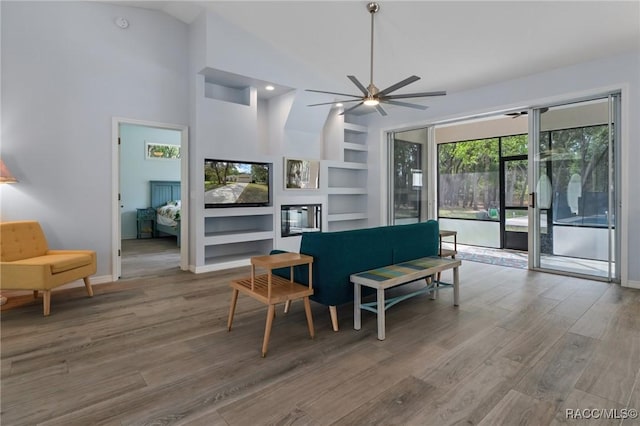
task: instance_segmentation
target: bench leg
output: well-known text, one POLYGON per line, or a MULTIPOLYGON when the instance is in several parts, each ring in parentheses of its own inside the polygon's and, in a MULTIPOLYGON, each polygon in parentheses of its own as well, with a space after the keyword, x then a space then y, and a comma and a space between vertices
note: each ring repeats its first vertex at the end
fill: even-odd
POLYGON ((354 330, 361 330, 361 288, 360 284, 354 283, 354 330))
POLYGON ((88 294, 91 298, 93 295, 93 291, 90 282, 89 277, 84 277, 83 280, 88 294))
POLYGON ((233 289, 232 292, 229 314, 228 319, 228 331, 231 331, 232 324, 236 306, 239 291, 237 289, 233 289))
POLYGON ((378 337, 377 335, 378 340, 385 340, 385 298, 384 289, 377 289, 377 315, 378 337))
POLYGON ((309 298, 308 297, 304 297, 303 299, 305 312, 310 336, 313 339, 315 335, 311 310, 309 298))
POLYGON ((337 311, 337 307, 335 306, 329 306, 330 315, 332 324, 333 331, 337 332, 339 330, 338 325, 337 311))
POLYGON ((459 272, 458 267, 455 267, 453 271, 454 279, 453 287, 454 299, 454 306, 459 306, 459 272))
POLYGON ((287 314, 289 312, 291 304, 291 300, 287 300, 285 303, 284 308, 284 313, 287 314))
POLYGON ((44 291, 43 292, 43 306, 44 316, 49 316, 50 314, 50 306, 51 294, 51 290, 46 290, 44 291))
POLYGON ((266 320, 265 331, 262 348, 262 355, 263 359, 266 356, 272 325, 275 314, 275 305, 270 304, 268 308, 267 318, 266 320))

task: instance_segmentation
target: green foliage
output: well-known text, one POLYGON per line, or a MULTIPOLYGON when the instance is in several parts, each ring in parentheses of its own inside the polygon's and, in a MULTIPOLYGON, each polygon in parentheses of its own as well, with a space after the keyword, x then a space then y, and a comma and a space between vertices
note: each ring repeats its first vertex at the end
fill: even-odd
POLYGON ((269 168, 264 165, 252 165, 251 170, 252 182, 266 184, 269 178, 268 171, 269 173, 269 168))

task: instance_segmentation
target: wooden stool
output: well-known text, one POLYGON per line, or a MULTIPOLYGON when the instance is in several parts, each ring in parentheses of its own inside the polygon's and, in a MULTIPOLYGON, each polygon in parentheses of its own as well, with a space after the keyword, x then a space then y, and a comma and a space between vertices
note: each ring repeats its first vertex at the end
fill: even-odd
POLYGON ((313 294, 312 281, 312 269, 313 257, 307 255, 295 253, 278 253, 280 254, 251 257, 251 276, 246 278, 231 281, 232 294, 228 322, 228 330, 231 330, 238 294, 241 292, 269 306, 268 307, 262 350, 262 357, 266 356, 273 320, 275 316, 275 305, 279 303, 285 303, 285 312, 287 312, 291 301, 302 298, 304 305, 308 327, 311 338, 315 335, 309 298, 313 294), (294 282, 294 266, 308 264, 309 276, 309 285, 305 286, 294 282), (290 280, 272 274, 272 270, 290 266, 290 280), (267 274, 255 275, 256 267, 267 269, 267 274))

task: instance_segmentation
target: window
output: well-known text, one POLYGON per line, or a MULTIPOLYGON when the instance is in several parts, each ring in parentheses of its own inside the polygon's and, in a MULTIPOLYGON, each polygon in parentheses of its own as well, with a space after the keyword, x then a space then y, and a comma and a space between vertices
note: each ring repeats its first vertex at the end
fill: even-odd
POLYGON ((477 140, 440 144, 438 148, 438 216, 446 218, 471 219, 498 221, 500 196, 499 187, 499 152, 500 138, 489 138, 477 140))

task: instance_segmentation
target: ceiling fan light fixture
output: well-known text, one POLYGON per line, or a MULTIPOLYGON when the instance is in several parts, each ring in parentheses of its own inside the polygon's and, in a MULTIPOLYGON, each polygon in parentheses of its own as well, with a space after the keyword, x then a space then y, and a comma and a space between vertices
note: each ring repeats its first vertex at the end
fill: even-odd
POLYGON ((367 97, 363 102, 364 105, 369 106, 375 106, 379 105, 379 100, 375 98, 371 97, 367 97))

